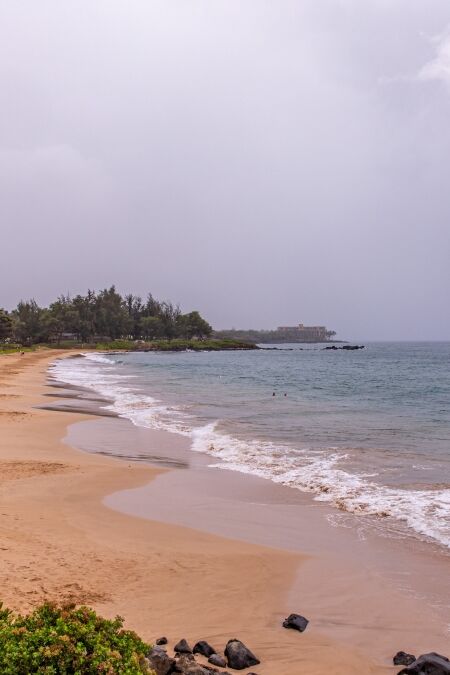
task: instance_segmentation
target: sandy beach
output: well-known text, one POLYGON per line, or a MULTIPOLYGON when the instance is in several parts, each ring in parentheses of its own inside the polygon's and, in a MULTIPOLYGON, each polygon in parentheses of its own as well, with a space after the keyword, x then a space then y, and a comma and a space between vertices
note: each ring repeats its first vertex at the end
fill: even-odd
MULTIPOLYGON (((171 644, 183 637, 192 642, 204 638, 219 648, 234 636, 244 641, 262 661, 256 670, 261 675, 285 675, 303 672, 317 675, 330 672, 345 675, 395 672, 384 653, 374 660, 373 654, 327 635, 321 628, 311 625, 303 635, 282 629, 279 622, 291 611, 302 611, 302 607, 292 606, 292 588, 305 569, 308 580, 315 577, 309 570, 315 565, 310 554, 279 549, 206 532, 173 522, 174 518, 150 520, 149 514, 130 515, 104 505, 110 495, 166 481, 170 489, 155 491, 159 499, 171 503, 171 489, 177 510, 183 509, 181 484, 170 483, 170 476, 177 477, 177 470, 77 450, 63 442, 69 425, 93 421, 87 414, 37 408, 57 400, 57 390, 47 385, 47 369, 50 362, 69 353, 47 350, 0 357, 0 448, 1 528, 0 533, 2 602, 15 610, 28 610, 44 600, 67 601, 90 604, 106 616, 124 615, 127 625, 150 642, 165 634, 171 644)), ((337 606, 353 596, 349 584, 335 600, 337 606)), ((375 645, 380 626, 371 625, 375 645)), ((314 588, 309 588, 308 604, 314 596, 314 588)))

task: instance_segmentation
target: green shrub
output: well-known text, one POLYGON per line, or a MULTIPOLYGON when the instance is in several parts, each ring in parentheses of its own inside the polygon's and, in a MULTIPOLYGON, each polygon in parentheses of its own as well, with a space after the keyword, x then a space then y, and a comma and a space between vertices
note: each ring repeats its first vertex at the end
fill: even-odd
POLYGON ((106 342, 96 344, 96 349, 101 351, 116 350, 141 351, 184 351, 188 350, 195 351, 219 351, 237 349, 255 349, 257 345, 228 339, 215 340, 217 339, 205 339, 201 340, 193 339, 176 338, 174 339, 157 339, 149 341, 139 341, 117 340, 106 342))
POLYGON ((5 675, 28 675, 32 673, 47 675, 95 675, 99 674, 116 675, 136 675, 150 672, 146 666, 143 657, 150 648, 134 632, 122 629, 123 621, 119 616, 112 620, 107 620, 100 617, 91 608, 70 606, 62 607, 46 603, 36 609, 30 614, 25 616, 13 614, 9 609, 3 609, 0 602, 0 674, 5 675))
POLYGON ((118 340, 120 339, 108 342, 96 343, 96 349, 104 351, 111 350, 131 350, 135 349, 136 345, 135 341, 125 340, 118 340))

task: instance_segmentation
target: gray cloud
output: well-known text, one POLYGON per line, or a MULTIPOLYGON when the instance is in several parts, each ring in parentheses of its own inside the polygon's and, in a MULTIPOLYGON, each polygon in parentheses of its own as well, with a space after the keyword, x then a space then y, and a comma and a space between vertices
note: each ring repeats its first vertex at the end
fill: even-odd
POLYGON ((88 3, 22 0, 0 6, 0 213, 2 252, 0 307, 33 295, 44 304, 61 291, 74 293, 116 282, 121 291, 151 292, 203 312, 216 326, 265 327, 298 322, 326 323, 347 338, 449 338, 450 198, 447 185, 450 172, 450 91, 448 87, 450 6, 446 0, 281 0, 152 2, 107 0, 88 3))

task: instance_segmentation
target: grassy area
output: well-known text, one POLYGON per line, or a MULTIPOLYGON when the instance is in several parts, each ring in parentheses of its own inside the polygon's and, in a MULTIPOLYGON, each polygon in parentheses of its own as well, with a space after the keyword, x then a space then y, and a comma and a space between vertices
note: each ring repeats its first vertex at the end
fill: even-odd
POLYGON ((0 344, 0 355, 12 354, 20 352, 27 352, 34 351, 36 347, 24 347, 20 345, 14 344, 0 344))

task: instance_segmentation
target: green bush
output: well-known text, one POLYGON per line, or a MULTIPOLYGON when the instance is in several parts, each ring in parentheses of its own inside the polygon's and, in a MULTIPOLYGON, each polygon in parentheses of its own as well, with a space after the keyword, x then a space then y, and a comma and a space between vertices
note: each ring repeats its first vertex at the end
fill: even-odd
POLYGON ((123 621, 119 616, 112 620, 107 620, 100 617, 91 608, 70 606, 62 607, 47 603, 37 608, 30 614, 25 616, 13 614, 9 609, 3 609, 0 602, 0 674, 5 675, 27 675, 34 673, 49 675, 96 675, 100 673, 110 675, 136 675, 150 672, 145 663, 143 657, 149 650, 149 645, 145 644, 134 632, 122 629, 123 621))
POLYGON ((96 349, 101 351, 116 350, 141 351, 184 351, 188 350, 195 351, 221 351, 229 349, 256 349, 255 345, 228 339, 215 340, 217 339, 201 339, 203 340, 176 338, 174 339, 159 339, 148 341, 138 341, 116 340, 110 342, 96 343, 96 349))
POLYGON ((98 343, 95 345, 95 349, 104 351, 111 350, 134 350, 137 344, 133 341, 127 340, 112 340, 114 341, 98 343))

